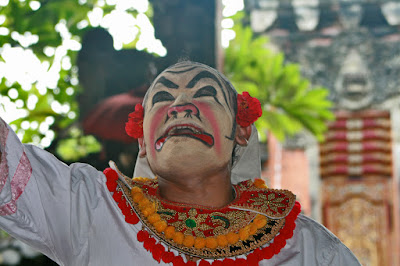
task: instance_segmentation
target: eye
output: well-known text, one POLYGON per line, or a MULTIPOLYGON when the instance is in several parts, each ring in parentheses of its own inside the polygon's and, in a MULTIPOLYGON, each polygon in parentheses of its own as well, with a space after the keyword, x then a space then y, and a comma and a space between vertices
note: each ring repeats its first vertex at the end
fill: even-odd
POLYGON ((208 96, 215 97, 217 93, 215 88, 211 86, 207 86, 200 88, 195 94, 193 97, 195 98, 208 96))
POLYGON ((156 103, 166 101, 174 101, 175 99, 171 94, 165 91, 160 91, 155 94, 152 99, 152 105, 154 105, 156 103))

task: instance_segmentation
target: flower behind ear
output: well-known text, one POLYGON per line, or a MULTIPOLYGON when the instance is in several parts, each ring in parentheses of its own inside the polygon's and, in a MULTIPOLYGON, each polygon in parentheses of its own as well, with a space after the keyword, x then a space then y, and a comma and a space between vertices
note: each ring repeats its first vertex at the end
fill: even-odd
POLYGON ((238 112, 237 113, 236 120, 239 125, 243 127, 246 127, 250 125, 256 121, 262 115, 262 111, 260 102, 257 98, 251 97, 249 93, 247 92, 243 92, 243 94, 238 94, 237 97, 238 112))
POLYGON ((129 118, 128 122, 126 122, 125 126, 125 130, 128 135, 132 137, 137 139, 143 137, 143 127, 144 111, 143 107, 140 103, 135 105, 135 111, 129 114, 129 118))

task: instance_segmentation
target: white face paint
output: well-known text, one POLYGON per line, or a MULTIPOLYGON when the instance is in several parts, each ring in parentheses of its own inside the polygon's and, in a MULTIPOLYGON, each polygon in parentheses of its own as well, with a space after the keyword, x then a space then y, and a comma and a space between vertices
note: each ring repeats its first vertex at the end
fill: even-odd
POLYGON ((145 106, 144 129, 144 139, 148 161, 154 173, 161 176, 165 173, 169 173, 187 168, 196 171, 211 171, 212 169, 226 167, 230 162, 234 144, 232 132, 234 117, 228 101, 228 94, 223 82, 218 75, 209 69, 189 64, 168 69, 159 75, 151 87, 146 99, 145 106))

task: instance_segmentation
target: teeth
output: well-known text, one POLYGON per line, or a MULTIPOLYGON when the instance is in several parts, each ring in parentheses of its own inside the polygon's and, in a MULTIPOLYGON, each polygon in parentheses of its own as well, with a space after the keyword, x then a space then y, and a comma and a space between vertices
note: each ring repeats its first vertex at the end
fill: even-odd
POLYGON ((195 134, 201 134, 201 131, 198 130, 192 127, 184 126, 179 126, 175 127, 171 130, 169 131, 168 135, 172 134, 173 133, 182 129, 187 129, 191 131, 195 134))

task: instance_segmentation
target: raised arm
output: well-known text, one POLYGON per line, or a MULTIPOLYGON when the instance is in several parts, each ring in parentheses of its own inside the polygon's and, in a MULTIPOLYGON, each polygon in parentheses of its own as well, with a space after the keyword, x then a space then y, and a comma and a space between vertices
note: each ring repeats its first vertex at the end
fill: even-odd
POLYGON ((85 243, 92 220, 92 215, 100 198, 100 190, 104 185, 104 175, 89 165, 79 164, 66 165, 51 154, 35 146, 22 144, 11 128, 0 118, 0 227, 15 237, 32 246, 60 264, 68 264, 68 255, 74 254, 85 243), (83 197, 86 201, 82 204, 83 197))

